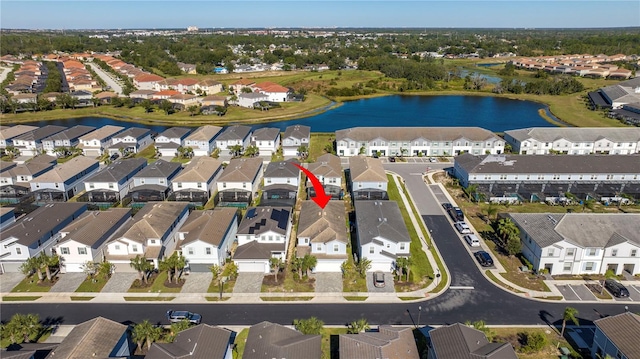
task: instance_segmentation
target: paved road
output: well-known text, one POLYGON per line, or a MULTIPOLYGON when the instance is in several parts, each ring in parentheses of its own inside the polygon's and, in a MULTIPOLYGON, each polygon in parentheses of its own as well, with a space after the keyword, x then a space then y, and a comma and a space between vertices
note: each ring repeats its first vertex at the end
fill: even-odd
POLYGON ((6 67, 0 67, 1 72, 0 73, 0 83, 4 81, 8 75, 12 70, 12 68, 6 67))
POLYGON ((112 75, 108 74, 101 68, 95 64, 94 64, 90 62, 86 62, 86 65, 90 66, 97 74, 107 85, 111 87, 112 91, 120 95, 123 93, 122 86, 111 77, 112 75))
MULTIPOLYGON (((315 304, 306 302, 279 304, 262 303, 258 304, 241 304, 219 303, 184 305, 184 308, 203 315, 203 322, 216 325, 249 325, 265 320, 283 324, 291 324, 294 319, 316 316, 328 325, 342 325, 362 317, 367 318, 372 325, 386 324, 399 325, 408 325, 418 322, 418 306, 422 307, 419 324, 429 324, 433 325, 482 320, 491 325, 530 325, 552 323, 560 326, 562 314, 568 303, 541 302, 516 296, 490 283, 480 272, 475 262, 465 249, 444 213, 435 211, 439 205, 420 179, 414 180, 408 174, 418 170, 405 163, 392 169, 397 172, 406 175, 406 183, 414 199, 427 202, 418 204, 418 208, 424 208, 430 213, 421 213, 451 273, 451 288, 438 297, 418 303, 365 303, 315 304)), ((111 304, 75 303, 56 304, 44 303, 25 303, 15 304, 2 302, 1 320, 7 320, 15 313, 37 313, 44 319, 58 320, 65 324, 76 324, 100 315, 119 322, 139 322, 145 319, 165 324, 164 314, 171 304, 129 304, 125 303, 111 304)), ((618 314, 624 311, 627 304, 629 311, 640 312, 640 304, 625 301, 620 304, 574 303, 568 304, 580 312, 578 316, 585 323, 605 316, 618 314)))

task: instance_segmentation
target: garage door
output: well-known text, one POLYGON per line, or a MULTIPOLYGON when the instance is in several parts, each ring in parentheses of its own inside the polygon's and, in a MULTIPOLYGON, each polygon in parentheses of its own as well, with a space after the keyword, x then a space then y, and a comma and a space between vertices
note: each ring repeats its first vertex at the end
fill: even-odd
POLYGON ((371 272, 376 271, 390 272, 391 268, 391 263, 389 262, 373 262, 370 270, 371 272))
POLYGON ((87 149, 85 150, 84 151, 84 155, 87 157, 97 157, 101 156, 101 154, 99 150, 95 149, 87 149))
POLYGON ((61 267, 61 272, 64 273, 83 272, 83 264, 79 263, 65 263, 65 265, 61 267))
POLYGON ((3 262, 2 265, 3 272, 21 272, 20 268, 22 264, 22 262, 3 262))
POLYGON ((190 271, 193 272, 198 272, 202 273, 203 272, 205 273, 210 272, 209 266, 210 267, 212 266, 212 264, 205 264, 199 263, 193 264, 195 263, 190 263, 189 266, 190 271))
POLYGON ((115 270, 115 272, 136 272, 130 265, 129 263, 114 263, 112 262, 114 266, 115 270))
POLYGON ((318 261, 318 262, 314 270, 316 272, 341 272, 341 262, 335 261, 334 262, 328 261, 318 261))
POLYGON ((237 262, 238 268, 238 272, 253 272, 268 273, 268 270, 266 270, 267 266, 264 262, 237 262))

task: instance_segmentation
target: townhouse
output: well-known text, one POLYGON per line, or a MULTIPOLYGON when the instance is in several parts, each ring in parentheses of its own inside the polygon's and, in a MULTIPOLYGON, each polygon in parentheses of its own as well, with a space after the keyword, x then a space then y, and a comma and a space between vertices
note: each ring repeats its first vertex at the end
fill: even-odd
POLYGON ((627 312, 598 319, 594 321, 595 329, 591 351, 592 358, 604 358, 608 357, 615 358, 624 358, 628 359, 640 357, 640 346, 638 346, 637 338, 640 337, 640 315, 627 311, 627 312))
POLYGON ((210 106, 217 106, 226 107, 228 106, 228 102, 227 98, 223 96, 209 95, 201 98, 201 103, 203 107, 210 106))
POLYGON ((34 156, 43 152, 43 147, 42 140, 66 129, 67 127, 51 125, 48 125, 34 129, 36 130, 27 132, 12 138, 13 146, 20 151, 20 155, 25 156, 34 156))
POLYGON ((139 90, 154 90, 157 84, 165 79, 160 76, 146 73, 142 73, 134 77, 133 81, 133 85, 139 90))
POLYGON ((470 153, 478 155, 489 153, 494 154, 499 154, 504 152, 505 141, 488 130, 477 127, 356 127, 336 131, 336 148, 338 156, 355 156, 361 154, 368 156, 453 156, 463 153, 470 153))
POLYGON ((191 129, 183 127, 172 127, 167 129, 160 134, 155 138, 155 145, 157 152, 159 152, 161 156, 166 157, 173 157, 178 155, 178 148, 182 147, 183 143, 191 132, 191 129))
POLYGON ((238 212, 236 208, 215 208, 214 210, 200 211, 192 211, 184 225, 178 230, 178 247, 187 261, 189 270, 193 272, 210 272, 210 267, 214 265, 223 266, 231 255, 231 248, 236 239, 239 221, 238 216, 238 212))
POLYGON ((286 128, 284 133, 282 137, 283 156, 299 156, 299 148, 302 146, 307 148, 308 151, 310 140, 310 127, 302 125, 293 125, 286 128))
POLYGON ((208 201, 215 191, 217 181, 223 172, 222 162, 217 159, 209 157, 195 157, 172 181, 172 185, 173 193, 169 199, 179 201, 188 201, 199 205, 203 205, 208 201))
POLYGON ((263 161, 259 158, 237 158, 230 161, 217 181, 218 197, 218 203, 231 202, 236 203, 240 202, 251 203, 254 194, 258 194, 260 184, 263 174, 263 161))
POLYGON ((215 139, 221 131, 223 127, 208 125, 200 127, 187 136, 184 141, 183 147, 192 148, 194 156, 210 156, 215 148, 215 139))
POLYGON ((205 79, 200 81, 195 84, 195 92, 199 91, 202 95, 206 96, 216 94, 222 92, 224 88, 223 84, 217 81, 209 79, 205 79))
POLYGON ((143 203, 151 201, 163 201, 168 198, 172 190, 172 182, 175 177, 182 169, 182 165, 177 162, 170 162, 160 159, 150 164, 149 164, 133 176, 133 182, 129 194, 132 203, 143 203))
MULTIPOLYGON (((343 181, 343 170, 340 158, 332 154, 325 154, 317 158, 316 162, 309 163, 307 169, 315 175, 323 186, 325 194, 329 195, 334 199, 342 199, 343 193, 342 187, 343 181)), ((308 198, 315 197, 315 189, 309 179, 306 180, 306 189, 308 198)))
POLYGON ((137 153, 149 146, 153 144, 153 140, 151 137, 151 130, 144 128, 132 127, 112 136, 112 144, 107 148, 109 155, 118 154, 122 154, 126 155, 132 153, 137 153))
POLYGON ((20 272, 20 268, 27 259, 38 256, 42 252, 51 255, 51 247, 60 237, 59 231, 87 210, 86 204, 80 203, 49 203, 38 208, 29 214, 24 216, 17 222, 0 232, 0 272, 20 272))
POLYGON ((37 177, 53 169, 56 164, 55 158, 50 156, 42 155, 35 157, 30 161, 21 164, 17 164, 13 162, 9 163, 2 162, 0 172, 0 201, 6 203, 15 203, 19 202, 20 198, 30 193, 31 189, 30 183, 33 178, 37 177))
POLYGON ((241 94, 243 88, 248 88, 252 90, 250 91, 254 91, 252 86, 256 84, 253 80, 249 79, 241 79, 234 82, 227 87, 229 87, 229 91, 234 93, 237 94, 241 94))
POLYGON ((114 234, 118 229, 131 219, 131 209, 127 208, 110 208, 103 211, 89 211, 85 212, 60 231, 60 238, 53 247, 53 251, 59 255, 61 265, 60 269, 61 273, 74 272, 81 272, 85 271, 87 262, 100 263, 103 259, 103 250, 106 243, 114 234))
POLYGON ((78 147, 83 150, 83 155, 89 157, 97 157, 102 156, 104 152, 112 143, 112 138, 118 134, 125 130, 125 128, 120 126, 106 125, 80 137, 78 147))
POLYGON ((568 154, 572 155, 593 154, 634 154, 640 152, 640 128, 618 128, 612 127, 608 128, 566 127, 550 127, 548 128, 527 128, 505 131, 504 138, 512 147, 512 153, 523 154, 568 154))
POLYGON ((16 125, 12 126, 6 126, 8 127, 3 126, 0 130, 0 149, 4 149, 9 146, 13 146, 13 138, 17 137, 26 133, 36 130, 38 127, 34 126, 24 125, 16 125))
POLYGON ((387 191, 388 185, 388 181, 387 176, 380 159, 362 156, 349 157, 349 169, 351 186, 352 198, 356 200, 367 200, 388 199, 388 195, 387 191))
POLYGON ((454 163, 454 173, 463 187, 477 186, 476 192, 484 194, 486 200, 495 201, 521 200, 528 201, 555 201, 570 193, 583 200, 593 198, 605 202, 626 201, 620 195, 625 194, 640 199, 640 155, 593 155, 585 156, 551 155, 524 156, 514 155, 493 155, 475 156, 467 153, 456 157, 454 163))
POLYGON ((31 191, 34 195, 35 202, 60 201, 67 201, 84 189, 84 180, 99 170, 99 162, 93 159, 82 156, 79 156, 56 166, 52 169, 34 178, 30 182, 31 191))
POLYGON ((138 255, 153 263, 154 267, 158 268, 159 261, 171 255, 176 247, 177 241, 176 235, 177 231, 187 219, 189 212, 189 206, 187 202, 149 202, 140 209, 129 223, 118 231, 106 245, 105 259, 114 264, 115 272, 136 272, 130 265, 130 260, 138 255))
POLYGON ((247 126, 239 125, 227 126, 216 138, 215 141, 215 146, 222 151, 230 150, 234 146, 240 146, 243 150, 250 145, 251 139, 251 127, 247 126))
POLYGON ((255 130, 251 136, 251 145, 255 146, 259 149, 259 154, 265 156, 270 156, 277 151, 280 146, 280 130, 277 128, 261 128, 256 130, 255 130))
POLYGON ((248 208, 245 216, 239 226, 237 233, 237 240, 238 246, 233 256, 234 261, 238 267, 238 272, 251 272, 270 273, 270 268, 269 260, 273 257, 286 261, 286 254, 292 227, 292 207, 269 207, 265 206, 248 208))
POLYGON ((147 166, 147 158, 132 158, 128 159, 116 160, 84 180, 84 185, 86 193, 82 196, 89 202, 96 203, 108 203, 112 204, 121 200, 128 194, 132 186, 134 174, 135 175, 147 166))
POLYGON ((81 136, 85 135, 90 132, 94 131, 96 128, 92 126, 77 125, 64 130, 42 140, 42 144, 43 150, 49 155, 60 155, 58 148, 59 149, 65 149, 69 150, 78 146, 81 136))
POLYGON ((553 214, 547 213, 518 214, 514 213, 504 216, 511 219, 520 230, 523 254, 532 264, 536 271, 544 270, 553 275, 605 274, 606 270, 611 270, 617 275, 621 275, 623 271, 633 275, 640 273, 640 214, 602 214, 580 213, 553 214))
POLYGON ((409 256, 411 239, 396 201, 359 201, 355 201, 356 225, 356 235, 358 258, 368 258, 371 262, 371 271, 393 272, 396 268, 396 258, 409 256))
POLYGON ((349 241, 349 236, 347 232, 345 206, 342 201, 331 201, 323 208, 319 208, 315 202, 311 201, 303 201, 300 211, 297 232, 297 257, 304 257, 307 253, 316 257, 317 263, 313 271, 316 272, 341 272, 342 263, 348 259, 348 255, 347 249, 349 241))
POLYGON ((300 182, 300 169, 295 166, 300 164, 296 158, 284 161, 276 162, 270 162, 267 166, 263 174, 263 186, 262 203, 267 204, 289 205, 293 206, 295 203, 300 182))

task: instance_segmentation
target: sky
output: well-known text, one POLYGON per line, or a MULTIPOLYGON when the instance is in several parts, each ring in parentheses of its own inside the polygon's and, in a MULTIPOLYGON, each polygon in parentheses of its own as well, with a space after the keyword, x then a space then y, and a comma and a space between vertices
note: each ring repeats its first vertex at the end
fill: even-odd
POLYGON ((325 0, 315 1, 301 0, 281 1, 205 0, 195 1, 161 0, 132 1, 124 0, 45 0, 41 1, 21 0, 0 0, 0 29, 88 29, 185 28, 192 25, 200 28, 337 27, 369 27, 454 28, 583 28, 640 27, 640 0, 573 0, 567 1, 545 0, 505 0, 493 1, 475 0, 351 1, 325 0))

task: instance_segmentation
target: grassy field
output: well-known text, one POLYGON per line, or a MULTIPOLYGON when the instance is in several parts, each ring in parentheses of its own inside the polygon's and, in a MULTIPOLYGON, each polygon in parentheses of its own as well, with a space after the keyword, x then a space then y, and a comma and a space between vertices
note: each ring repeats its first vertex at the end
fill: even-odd
POLYGON ((328 133, 311 133, 309 149, 309 155, 307 159, 308 162, 315 162, 318 157, 326 154, 325 147, 330 144, 333 148, 333 142, 336 134, 328 133))
POLYGON ((539 359, 558 358, 561 354, 558 348, 563 347, 572 348, 570 344, 563 338, 552 328, 491 328, 491 331, 495 333, 495 340, 499 342, 510 342, 515 349, 520 359, 539 359), (542 350, 537 352, 527 353, 524 349, 519 337, 519 333, 525 333, 540 333, 544 335, 547 343, 542 350))

